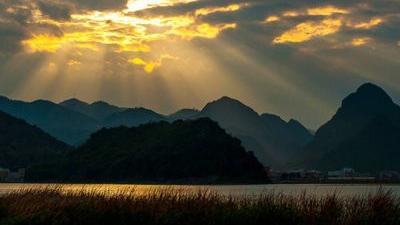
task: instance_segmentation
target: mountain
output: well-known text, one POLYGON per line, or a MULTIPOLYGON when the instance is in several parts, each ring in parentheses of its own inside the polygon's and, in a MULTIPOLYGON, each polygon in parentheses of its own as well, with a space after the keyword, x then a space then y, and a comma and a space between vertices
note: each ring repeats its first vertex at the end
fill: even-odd
POLYGON ((286 122, 279 117, 271 114, 266 114, 260 115, 252 109, 239 101, 228 97, 223 97, 206 105, 197 117, 208 117, 218 122, 222 128, 226 129, 231 134, 241 139, 246 149, 253 151, 264 165, 281 166, 295 152, 312 139, 312 136, 306 128, 296 121, 292 120, 290 122, 286 122))
POLYGON ((58 139, 69 144, 76 144, 81 142, 88 138, 92 132, 96 131, 99 127, 97 121, 83 114, 68 109, 62 106, 49 101, 39 100, 32 102, 15 101, 4 97, 0 97, 0 110, 12 115, 13 116, 24 120, 33 125, 37 126, 58 139))
POLYGON ((88 116, 98 121, 102 121, 113 114, 125 110, 124 108, 119 108, 121 107, 114 106, 102 101, 98 101, 91 104, 81 101, 77 99, 71 99, 58 103, 68 109, 69 109, 80 113, 88 116))
POLYGON ((145 123, 162 121, 167 119, 166 117, 151 110, 150 110, 143 108, 132 108, 134 109, 129 109, 119 112, 113 114, 108 117, 103 121, 103 125, 106 127, 111 127, 126 126, 130 127, 134 126, 138 126, 145 123))
POLYGON ((279 116, 271 114, 265 113, 261 115, 261 119, 263 120, 263 124, 268 133, 268 136, 275 140, 279 141, 281 143, 287 143, 289 146, 294 145, 298 145, 303 146, 311 141, 313 137, 307 129, 299 122, 291 118, 288 122, 282 120, 279 116))
POLYGON ((241 182, 264 182, 268 181, 263 167, 251 153, 245 151, 239 140, 230 136, 214 122, 209 119, 201 119, 184 121, 180 120, 170 123, 163 121, 130 128, 125 127, 111 128, 105 128, 93 134, 87 142, 67 156, 68 161, 61 171, 71 171, 67 175, 68 179, 74 181, 115 182, 186 182, 213 183, 226 182, 230 183, 241 182))
POLYGON ((57 104, 42 100, 31 102, 14 101, 3 97, 0 101, 0 109, 14 116, 25 120, 29 123, 39 127, 60 140, 75 145, 83 143, 91 134, 102 127, 135 126, 151 122, 183 120, 207 117, 217 122, 232 135, 239 138, 247 149, 253 151, 264 165, 279 166, 285 163, 288 158, 312 139, 310 132, 295 120, 285 121, 279 117, 271 114, 260 115, 252 109, 239 101, 228 97, 224 97, 209 103, 200 111, 193 109, 183 109, 173 114, 166 116, 144 108, 121 108, 101 101, 90 104, 76 99, 70 99, 57 104))
POLYGON ((40 127, 41 129, 62 141, 71 144, 76 144, 81 142, 90 136, 90 134, 99 129, 98 122, 89 117, 78 112, 73 111, 49 101, 39 100, 32 102, 15 101, 4 97, 0 97, 0 110, 12 115, 13 116, 24 120, 33 125, 40 127))
POLYGON ((25 168, 38 164, 50 162, 58 159, 59 156, 69 150, 69 146, 55 139, 40 129, 10 115, 0 111, 0 167, 12 169, 25 168))
POLYGON ((168 116, 168 118, 170 121, 181 120, 185 120, 194 118, 199 114, 199 110, 193 109, 182 109, 168 116))
POLYGON ((343 100, 341 106, 331 120, 322 126, 316 133, 314 140, 311 142, 299 153, 297 162, 293 165, 311 168, 319 168, 324 170, 339 169, 343 167, 351 167, 357 170, 362 171, 376 172, 382 170, 396 169, 400 170, 400 166, 394 167, 393 164, 397 165, 400 160, 400 107, 394 103, 389 95, 381 88, 371 83, 367 83, 358 88, 357 91, 351 94, 343 100))

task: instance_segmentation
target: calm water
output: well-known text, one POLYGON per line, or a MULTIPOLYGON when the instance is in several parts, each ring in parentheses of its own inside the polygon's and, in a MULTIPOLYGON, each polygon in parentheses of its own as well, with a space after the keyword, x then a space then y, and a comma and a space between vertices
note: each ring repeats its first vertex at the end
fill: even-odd
POLYGON ((328 194, 336 193, 341 196, 356 196, 372 194, 376 193, 380 189, 387 190, 400 197, 400 185, 352 185, 313 184, 284 184, 262 185, 232 185, 210 186, 180 186, 176 185, 172 186, 160 185, 123 185, 111 184, 103 185, 89 184, 85 185, 79 184, 58 185, 54 184, 0 184, 0 194, 3 194, 24 189, 28 189, 52 187, 58 187, 65 191, 83 191, 98 192, 110 194, 121 193, 132 193, 132 191, 136 194, 145 194, 152 191, 165 190, 188 192, 195 192, 201 190, 208 190, 219 193, 223 195, 244 196, 256 196, 265 193, 277 193, 289 195, 300 195, 304 193, 319 196, 324 196, 328 194))

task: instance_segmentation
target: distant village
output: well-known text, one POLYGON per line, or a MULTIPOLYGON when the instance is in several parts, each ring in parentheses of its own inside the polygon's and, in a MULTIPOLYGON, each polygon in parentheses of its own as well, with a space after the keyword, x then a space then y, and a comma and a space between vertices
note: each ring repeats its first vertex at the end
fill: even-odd
POLYGON ((316 170, 307 170, 303 169, 297 170, 279 171, 266 167, 267 172, 269 177, 273 183, 387 183, 393 183, 400 182, 400 172, 396 171, 381 171, 378 175, 373 175, 370 173, 359 173, 352 168, 344 168, 340 170, 333 171, 323 172, 316 170))
MULTIPOLYGON (((352 168, 344 168, 340 170, 333 171, 323 172, 316 170, 307 170, 303 169, 282 171, 274 170, 270 167, 266 167, 265 169, 270 179, 274 183, 395 183, 400 182, 400 172, 396 171, 383 171, 376 175, 373 175, 369 173, 359 173, 352 168)), ((26 171, 25 168, 21 168, 15 171, 8 169, 0 167, 0 182, 24 182, 25 174, 26 171)))
POLYGON ((25 169, 23 168, 19 169, 16 171, 12 171, 9 169, 1 168, 0 166, 0 182, 24 182, 25 174, 25 169))

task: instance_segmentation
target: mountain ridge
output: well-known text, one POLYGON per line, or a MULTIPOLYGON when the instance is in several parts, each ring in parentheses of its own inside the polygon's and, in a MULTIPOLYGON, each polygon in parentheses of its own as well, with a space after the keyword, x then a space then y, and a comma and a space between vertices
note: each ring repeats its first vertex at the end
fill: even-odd
MULTIPOLYGON (((400 148, 400 142, 394 143, 392 137, 386 140, 392 144, 389 146, 385 146, 384 138, 374 131, 380 127, 386 127, 394 133, 400 134, 400 106, 394 103, 390 96, 380 87, 371 83, 367 83, 362 85, 354 92, 344 98, 341 105, 334 116, 317 130, 314 140, 304 147, 302 151, 297 155, 298 159, 293 159, 293 166, 311 168, 321 168, 325 170, 332 169, 340 169, 341 166, 353 167, 364 172, 366 167, 355 161, 364 162, 370 162, 371 166, 374 157, 379 158, 382 154, 386 154, 396 148, 400 148), (343 161, 339 162, 340 155, 343 155, 343 161), (346 161, 347 156, 348 165, 341 163, 346 161), (349 153, 359 151, 357 155, 349 153), (377 139, 374 138, 371 134, 375 134, 377 139), (376 119, 381 123, 374 123, 376 119), (372 140, 366 140, 368 136, 372 140), (331 160, 337 163, 329 162, 331 160), (387 147, 387 152, 385 153, 387 147)), ((400 151, 396 154, 391 153, 392 157, 400 160, 400 151)), ((383 129, 382 132, 390 136, 392 135, 383 129)), ((385 159, 388 164, 391 159, 385 159)), ((375 173, 379 167, 375 166, 375 173)), ((400 139, 400 135, 396 138, 400 139)), ((382 167, 379 169, 386 169, 382 167)))
POLYGON ((35 126, 29 124, 23 120, 14 117, 4 112, 0 111, 0 167, 3 167, 11 169, 26 168, 35 164, 44 163, 52 160, 56 160, 58 156, 71 149, 67 144, 57 140, 42 130, 35 126))

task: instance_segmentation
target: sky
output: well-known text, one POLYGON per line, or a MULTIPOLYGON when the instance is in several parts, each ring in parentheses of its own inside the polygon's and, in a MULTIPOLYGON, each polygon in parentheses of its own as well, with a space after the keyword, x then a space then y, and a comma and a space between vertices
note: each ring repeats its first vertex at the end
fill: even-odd
POLYGON ((311 129, 319 127, 335 113, 342 99, 366 81, 381 85, 398 103, 400 99, 400 0, 341 0, 295 0, 72 0, 0 0, 0 95, 23 100, 47 99, 58 102, 73 97, 89 102, 101 100, 121 106, 149 108, 167 114, 182 108, 202 108, 206 103, 224 96, 235 98, 250 106, 260 113, 266 112, 278 114, 284 119, 295 118, 311 129))

